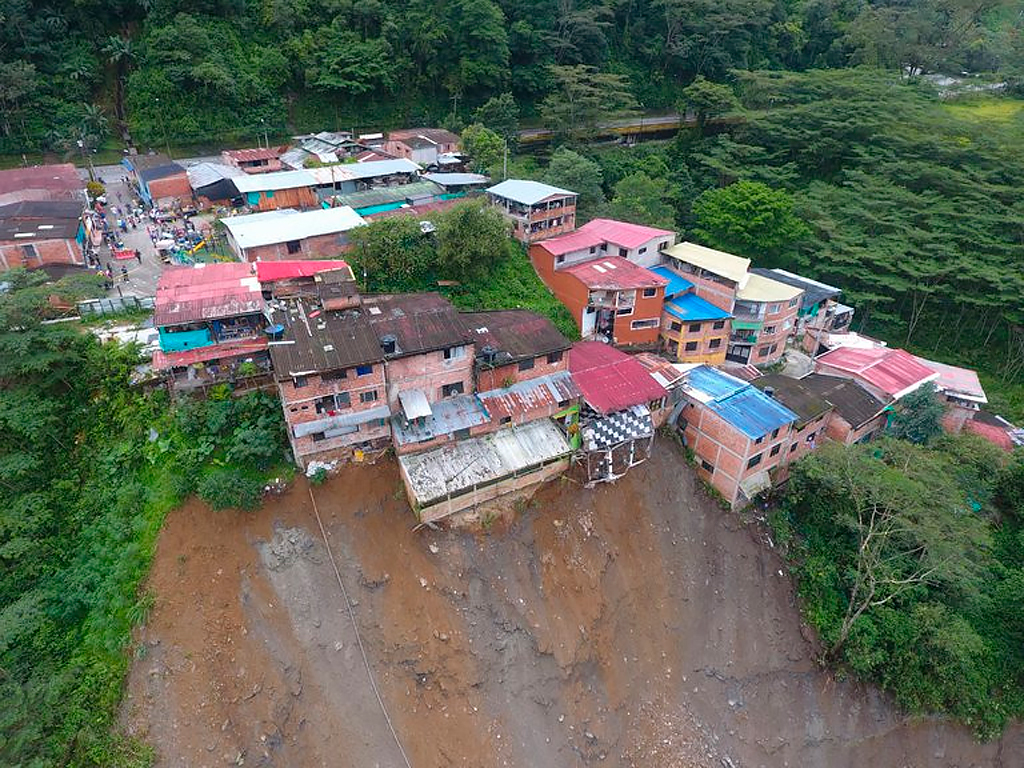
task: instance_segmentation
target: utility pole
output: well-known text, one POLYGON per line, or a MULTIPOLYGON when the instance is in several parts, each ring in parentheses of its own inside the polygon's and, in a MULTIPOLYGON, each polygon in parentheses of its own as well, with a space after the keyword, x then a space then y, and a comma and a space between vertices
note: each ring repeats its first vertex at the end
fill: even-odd
POLYGON ((506 137, 504 140, 503 165, 503 175, 502 179, 506 180, 508 176, 508 141, 506 137))
POLYGON ((84 137, 78 139, 76 143, 79 148, 82 155, 83 161, 87 163, 89 170, 89 175, 90 181, 95 181, 95 174, 93 164, 91 158, 91 154, 86 153, 84 137))

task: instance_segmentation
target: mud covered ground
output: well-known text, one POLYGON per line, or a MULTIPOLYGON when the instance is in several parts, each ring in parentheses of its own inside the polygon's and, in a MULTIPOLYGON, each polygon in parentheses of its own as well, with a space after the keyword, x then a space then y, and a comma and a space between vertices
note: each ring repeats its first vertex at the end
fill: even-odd
MULTIPOLYGON (((661 442, 655 458, 614 485, 588 491, 566 480, 548 484, 512 522, 499 521, 484 531, 414 532, 394 462, 350 468, 314 492, 380 693, 400 743, 414 768, 453 766, 850 767, 1017 767, 1024 764, 1024 730, 1014 726, 999 743, 977 744, 966 730, 938 720, 906 720, 875 690, 833 678, 816 667, 811 643, 802 635, 792 587, 776 554, 734 515, 724 513, 702 495, 672 444, 661 442)), ((149 582, 157 601, 139 640, 123 712, 124 728, 155 745, 161 766, 402 766, 406 763, 371 686, 344 599, 317 527, 307 486, 301 482, 254 514, 211 512, 195 501, 168 516, 149 582)))

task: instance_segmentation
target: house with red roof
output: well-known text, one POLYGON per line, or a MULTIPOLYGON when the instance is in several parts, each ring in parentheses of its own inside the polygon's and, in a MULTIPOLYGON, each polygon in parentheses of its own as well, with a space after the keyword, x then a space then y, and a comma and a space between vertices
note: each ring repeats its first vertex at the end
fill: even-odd
POLYGON ((668 231, 606 219, 596 219, 572 232, 531 244, 529 257, 541 279, 570 311, 584 339, 596 339, 627 347, 654 347, 658 340, 667 280, 644 266, 657 264, 660 250, 674 243, 675 234, 668 231))
POLYGON ((917 358, 903 350, 884 347, 861 348, 839 347, 815 358, 815 372, 855 380, 875 397, 887 403, 898 400, 924 384, 939 379, 940 373, 925 365, 917 358))
POLYGON ((73 200, 84 201, 83 195, 85 184, 72 163, 57 164, 0 170, 0 206, 25 201, 73 200))
POLYGON ((586 459, 584 465, 588 485, 616 480, 632 467, 646 460, 651 455, 654 433, 652 415, 666 406, 668 391, 639 360, 609 345, 592 341, 582 341, 573 345, 570 354, 569 366, 573 379, 584 399, 580 418, 582 447, 586 459))
POLYGON ((283 153, 287 150, 287 146, 276 146, 278 147, 254 148, 222 151, 221 156, 224 164, 238 168, 247 173, 254 174, 281 171, 284 167, 280 158, 283 153))

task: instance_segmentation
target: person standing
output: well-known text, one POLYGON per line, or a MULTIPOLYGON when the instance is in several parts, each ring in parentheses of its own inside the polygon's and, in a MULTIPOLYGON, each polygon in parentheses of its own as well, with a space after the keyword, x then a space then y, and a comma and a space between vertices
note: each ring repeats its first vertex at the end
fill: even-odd
POLYGON ((122 265, 121 270, 122 279, 124 283, 129 283, 129 276, 127 268, 122 265))
POLYGON ((137 261, 141 266, 142 260, 142 255, 140 250, 136 249, 134 252, 137 261))

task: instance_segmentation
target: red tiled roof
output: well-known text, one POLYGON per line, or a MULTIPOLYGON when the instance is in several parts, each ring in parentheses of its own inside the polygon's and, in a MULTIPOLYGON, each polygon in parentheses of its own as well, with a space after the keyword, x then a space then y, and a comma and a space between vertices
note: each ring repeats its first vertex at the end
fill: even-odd
POLYGON ((184 367, 198 362, 242 356, 268 349, 268 340, 263 338, 217 344, 176 352, 153 351, 153 369, 158 370, 163 370, 175 367, 184 367))
POLYGON ((664 387, 657 383, 644 366, 632 357, 611 346, 598 342, 583 341, 575 343, 570 351, 569 366, 573 379, 589 405, 603 415, 617 412, 634 405, 644 404, 664 397, 667 393, 664 387))
POLYGON ((647 269, 634 264, 619 256, 610 256, 589 261, 569 267, 563 271, 573 275, 589 288, 596 289, 629 289, 664 286, 668 284, 668 280, 647 269))
POLYGON ((197 267, 187 267, 167 269, 162 273, 157 286, 154 325, 158 327, 262 312, 265 305, 259 283, 254 275, 250 264, 236 263, 218 263, 197 267))
POLYGON ((861 380, 894 398, 898 398, 922 384, 938 378, 938 373, 919 362, 914 356, 902 350, 887 348, 871 348, 865 349, 841 347, 822 354, 816 359, 819 365, 827 365, 833 370, 845 372, 861 380))
POLYGON ((261 261, 256 263, 256 276, 260 283, 272 282, 287 279, 312 276, 320 272, 341 269, 348 270, 351 276, 351 269, 345 260, 286 260, 284 261, 261 261))
POLYGON ((245 162, 261 160, 268 160, 278 158, 287 147, 278 147, 249 149, 229 150, 224 151, 223 154, 240 162, 245 162))

